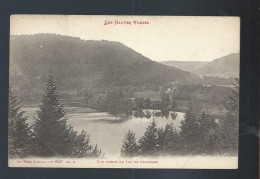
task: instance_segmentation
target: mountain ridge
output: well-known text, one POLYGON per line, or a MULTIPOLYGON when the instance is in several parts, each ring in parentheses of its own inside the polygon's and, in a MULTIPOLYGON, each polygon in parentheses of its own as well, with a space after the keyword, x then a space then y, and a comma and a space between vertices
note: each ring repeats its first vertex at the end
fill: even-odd
POLYGON ((215 59, 211 61, 203 62, 205 61, 164 61, 161 63, 171 66, 199 75, 211 76, 228 77, 238 77, 239 75, 239 54, 237 53, 232 53, 216 59, 215 59))
POLYGON ((209 62, 197 61, 162 61, 161 63, 166 65, 178 68, 182 70, 190 72, 194 71, 194 69, 195 69, 202 66, 203 65, 204 65, 209 62))
POLYGON ((237 53, 233 53, 216 59, 209 63, 205 64, 205 65, 198 68, 193 71, 194 73, 202 75, 205 75, 210 76, 208 75, 215 76, 222 76, 235 77, 239 77, 240 58, 240 55, 237 53))
POLYGON ((15 84, 16 91, 22 90, 21 93, 35 93, 39 94, 44 85, 45 76, 51 68, 54 73, 58 86, 61 91, 72 92, 76 93, 75 89, 79 90, 92 86, 131 86, 154 85, 175 81, 187 80, 191 78, 191 74, 182 70, 155 62, 130 48, 119 42, 109 41, 103 40, 99 41, 89 40, 81 40, 80 38, 53 34, 37 34, 33 35, 10 36, 10 81, 15 84))

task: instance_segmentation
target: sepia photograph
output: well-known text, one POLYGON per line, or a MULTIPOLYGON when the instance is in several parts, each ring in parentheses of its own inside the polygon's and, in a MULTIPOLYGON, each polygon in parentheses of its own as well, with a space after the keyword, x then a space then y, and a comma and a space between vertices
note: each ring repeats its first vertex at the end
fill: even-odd
POLYGON ((8 167, 89 168, 146 168, 211 169, 238 169, 239 98, 240 56, 240 17, 188 16, 130 16, 76 15, 11 15, 10 20, 9 99, 8 136, 8 167))

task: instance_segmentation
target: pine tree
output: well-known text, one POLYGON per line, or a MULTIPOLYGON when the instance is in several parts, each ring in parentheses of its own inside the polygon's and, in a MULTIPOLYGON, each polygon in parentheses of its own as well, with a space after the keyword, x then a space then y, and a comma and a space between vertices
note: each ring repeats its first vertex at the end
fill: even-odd
POLYGON ((160 151, 162 150, 164 146, 165 132, 164 128, 158 128, 157 132, 158 136, 158 145, 157 150, 160 151))
POLYGON ((142 155, 144 155, 153 156, 157 154, 158 149, 159 145, 158 140, 158 130, 157 125, 154 119, 153 120, 148 127, 147 127, 145 132, 143 136, 140 138, 139 142, 142 155))
POLYGON ((182 141, 182 147, 184 152, 188 152, 194 154, 198 153, 199 151, 200 143, 199 136, 200 138, 199 124, 198 120, 193 110, 192 106, 190 106, 184 117, 184 119, 181 123, 180 130, 181 128, 180 134, 182 141))
POLYGON ((53 77, 52 73, 49 73, 46 88, 43 95, 42 102, 39 106, 39 111, 37 111, 38 116, 35 120, 33 131, 36 139, 35 143, 37 147, 35 151, 37 155, 42 156, 52 156, 57 155, 63 156, 68 155, 69 151, 68 152, 69 146, 69 130, 66 122, 67 122, 62 104, 60 104, 57 92, 56 91, 56 84, 53 77))
POLYGON ((97 144, 96 144, 93 150, 90 150, 92 151, 88 154, 90 154, 89 157, 94 158, 100 158, 104 157, 104 155, 101 150, 102 149, 98 149, 97 144))
POLYGON ((9 114, 8 135, 8 152, 10 157, 24 157, 28 155, 30 150, 30 145, 31 133, 30 128, 27 122, 27 117, 23 117, 25 112, 21 110, 21 104, 20 106, 21 101, 19 101, 10 88, 9 91, 9 114))
POLYGON ((83 131, 79 134, 75 131, 74 131, 72 127, 67 125, 67 120, 64 109, 62 104, 60 104, 58 95, 56 91, 56 84, 53 77, 52 73, 49 73, 46 88, 42 99, 42 103, 39 105, 38 118, 35 118, 35 121, 33 125, 34 143, 34 149, 33 154, 38 156, 45 157, 54 156, 77 157, 83 158, 84 157, 98 157, 102 156, 101 151, 97 149, 97 145, 94 149, 90 142, 90 137, 87 133, 83 131))
POLYGON ((237 151, 238 145, 238 134, 239 114, 239 81, 237 78, 236 81, 233 91, 232 89, 232 94, 226 104, 227 113, 226 114, 226 118, 223 120, 222 125, 222 129, 224 136, 224 144, 223 146, 225 150, 237 151))
POLYGON ((93 158, 102 157, 103 155, 103 153, 97 147, 97 145, 96 144, 94 148, 90 143, 90 137, 83 129, 80 134, 77 134, 70 126, 71 131, 70 136, 69 142, 70 140, 70 152, 69 156, 75 158, 81 158, 88 157, 93 158))
POLYGON ((136 142, 135 133, 129 130, 128 133, 127 131, 124 137, 123 144, 121 150, 121 156, 126 157, 133 157, 137 155, 138 153, 138 146, 136 142))
POLYGON ((172 124, 167 124, 165 127, 164 132, 164 136, 163 151, 169 154, 172 154, 178 151, 180 146, 178 145, 180 144, 178 132, 174 127, 172 124))
POLYGON ((199 138, 200 140, 200 152, 203 153, 207 153, 212 154, 215 152, 215 148, 217 148, 217 142, 219 142, 217 138, 218 138, 217 133, 217 124, 214 119, 204 113, 204 111, 203 111, 199 119, 200 129, 199 128, 200 134, 199 138))
POLYGON ((209 141, 209 146, 211 146, 212 150, 210 151, 212 155, 213 154, 219 154, 221 155, 223 150, 224 142, 224 140, 223 140, 225 136, 222 130, 221 131, 221 126, 218 124, 217 123, 216 129, 214 133, 210 138, 209 141))

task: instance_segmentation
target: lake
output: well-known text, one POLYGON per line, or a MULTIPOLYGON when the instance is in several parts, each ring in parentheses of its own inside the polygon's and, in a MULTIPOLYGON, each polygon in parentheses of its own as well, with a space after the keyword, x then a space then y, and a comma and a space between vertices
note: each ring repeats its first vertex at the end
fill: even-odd
MULTIPOLYGON (((65 107, 66 115, 68 119, 68 124, 72 126, 76 131, 80 132, 81 130, 85 130, 90 136, 91 144, 97 144, 98 146, 106 156, 120 156, 120 151, 125 133, 129 130, 135 131, 137 140, 138 141, 145 131, 145 129, 149 124, 152 121, 153 117, 149 119, 145 118, 137 118, 133 116, 124 114, 117 114, 106 112, 99 111, 95 109, 84 107, 78 107, 80 106, 73 107, 69 106, 65 107)), ((184 117, 184 113, 177 112, 177 118, 173 121, 170 115, 168 119, 164 117, 155 117, 155 121, 159 127, 164 127, 167 123, 171 123, 178 129, 179 126, 184 117)), ((39 109, 36 107, 28 106, 24 106, 23 109, 26 113, 24 114, 29 117, 28 123, 33 123, 33 116, 37 117, 36 111, 39 109)), ((154 110, 148 110, 151 112, 154 110)))

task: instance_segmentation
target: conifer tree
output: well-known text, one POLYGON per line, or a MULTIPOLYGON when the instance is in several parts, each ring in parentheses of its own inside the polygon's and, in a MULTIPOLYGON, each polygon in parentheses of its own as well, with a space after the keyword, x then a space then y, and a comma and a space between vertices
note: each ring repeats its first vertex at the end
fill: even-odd
POLYGON ((54 156, 77 157, 83 158, 84 157, 99 157, 102 155, 101 151, 97 149, 97 145, 94 149, 90 142, 90 137, 83 131, 79 134, 75 131, 74 131, 72 127, 67 124, 67 120, 64 109, 62 104, 60 104, 58 95, 56 91, 56 84, 53 77, 52 72, 49 72, 48 78, 45 91, 42 100, 41 104, 39 106, 39 111, 37 111, 38 116, 35 120, 33 127, 33 133, 35 137, 34 142, 34 149, 33 154, 38 156, 45 157, 54 156))
POLYGON ((90 143, 90 137, 83 129, 80 134, 77 134, 70 126, 71 131, 70 136, 69 142, 70 140, 70 152, 69 156, 75 158, 81 158, 88 157, 93 158, 102 157, 103 155, 103 153, 97 147, 97 145, 96 144, 94 148, 90 143))
POLYGON ((216 127, 215 133, 210 137, 209 142, 209 147, 210 145, 212 150, 210 151, 212 155, 213 154, 219 154, 221 155, 223 150, 224 142, 224 140, 223 140, 225 136, 222 130, 221 131, 221 126, 218 124, 216 127))
POLYGON ((169 154, 172 154, 179 150, 179 142, 180 144, 178 132, 172 124, 167 124, 165 127, 164 132, 164 136, 163 151, 169 154))
POLYGON ((239 110, 239 81, 237 78, 236 81, 233 91, 232 89, 232 94, 226 104, 226 107, 227 111, 226 116, 222 123, 222 129, 224 136, 224 144, 223 146, 225 150, 237 151, 238 145, 238 138, 239 110))
POLYGON ((161 151, 163 149, 164 145, 165 136, 165 132, 164 128, 158 128, 157 132, 158 136, 158 145, 157 150, 161 151))
POLYGON ((13 93, 11 87, 9 90, 9 114, 8 135, 8 152, 10 157, 24 157, 28 155, 30 150, 30 145, 31 133, 30 128, 27 122, 27 117, 23 116, 25 112, 21 110, 21 106, 20 103, 21 103, 13 93))
POLYGON ((214 119, 205 114, 204 111, 203 111, 199 119, 200 129, 199 128, 200 134, 199 138, 200 142, 200 152, 203 153, 208 153, 213 154, 215 151, 215 147, 217 147, 217 142, 220 142, 216 139, 218 138, 217 133, 217 124, 214 119))
POLYGON ((140 138, 139 142, 142 155, 144 155, 153 156, 157 154, 158 149, 159 145, 158 140, 158 130, 157 125, 154 119, 153 120, 148 127, 147 127, 145 132, 143 136, 140 138))
POLYGON ((138 153, 138 146, 136 142, 135 134, 134 132, 129 130, 130 131, 126 132, 124 137, 123 144, 121 150, 121 156, 126 157, 133 157, 137 155, 138 153))
POLYGON ((56 84, 53 77, 52 72, 49 72, 48 78, 45 91, 44 92, 41 104, 39 106, 39 111, 37 111, 38 118, 35 118, 34 129, 33 127, 34 134, 36 138, 36 149, 37 155, 42 156, 50 156, 59 155, 61 156, 68 155, 69 151, 68 152, 69 146, 69 130, 66 122, 67 122, 62 104, 60 104, 57 92, 56 91, 56 84))
MULTIPOLYGON (((91 150, 89 157, 94 158, 100 158, 104 157, 104 152, 103 154, 100 148, 99 150, 96 143, 95 147, 91 150)), ((86 154, 85 158, 87 156, 86 154)))
POLYGON ((198 120, 193 110, 192 106, 190 106, 184 117, 184 119, 181 123, 180 130, 181 128, 180 134, 182 141, 182 145, 183 151, 189 151, 193 154, 195 154, 198 152, 199 152, 200 143, 199 136, 200 138, 199 124, 198 120))

